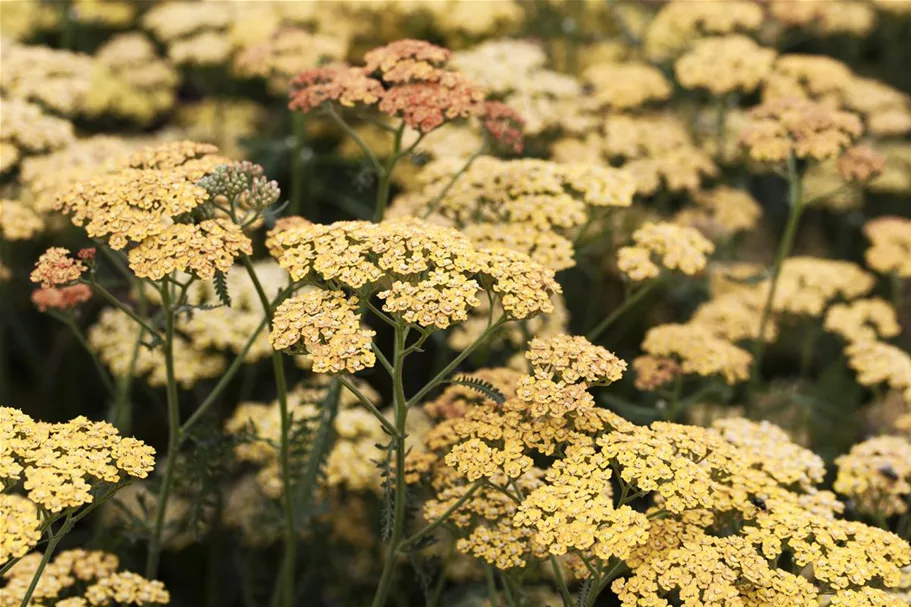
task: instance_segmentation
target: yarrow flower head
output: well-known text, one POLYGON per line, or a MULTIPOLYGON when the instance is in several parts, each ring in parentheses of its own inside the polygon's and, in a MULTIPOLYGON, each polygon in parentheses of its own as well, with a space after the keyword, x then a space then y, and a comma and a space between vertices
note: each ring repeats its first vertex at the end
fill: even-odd
POLYGON ((289 108, 309 113, 327 102, 335 102, 344 107, 373 106, 386 115, 401 117, 406 125, 422 133, 433 131, 447 121, 478 116, 485 119, 496 139, 505 139, 509 145, 518 145, 520 140, 515 127, 520 124, 516 115, 497 106, 485 107, 486 91, 460 73, 446 68, 451 51, 425 41, 404 39, 374 49, 364 54, 364 67, 353 67, 346 64, 339 64, 305 70, 293 79, 289 108))
POLYGON ((632 234, 635 245, 621 248, 618 252, 618 268, 633 280, 638 281, 659 276, 661 266, 671 270, 678 270, 688 275, 696 274, 705 268, 708 255, 714 251, 714 245, 695 229, 676 225, 671 223, 654 223, 648 222, 632 234), (653 255, 659 261, 660 266, 652 260, 653 255))
MULTIPOLYGON (((46 605, 48 600, 61 607, 80 607, 118 605, 163 605, 170 603, 170 595, 162 582, 149 580, 133 572, 119 571, 120 563, 116 555, 101 551, 90 551, 76 548, 57 553, 47 564, 32 595, 32 601, 39 600, 46 605)), ((2 575, 6 585, 3 589, 4 605, 20 604, 24 600, 42 557, 40 552, 31 552, 2 575)))
POLYGON ((751 111, 752 122, 741 132, 740 141, 748 150, 753 159, 766 162, 783 162, 791 155, 801 158, 820 160, 838 156, 863 133, 861 120, 853 113, 831 109, 821 104, 798 98, 781 98, 767 101, 751 111))
POLYGON ((81 261, 72 257, 69 250, 61 247, 52 247, 40 256, 30 276, 32 282, 39 284, 46 289, 65 285, 79 280, 84 273, 88 271, 88 267, 81 261))
POLYGON ((704 376, 721 375, 727 384, 734 384, 748 379, 752 357, 749 353, 717 335, 710 329, 701 325, 700 324, 671 324, 659 325, 648 330, 642 344, 643 351, 652 356, 670 358, 678 362, 682 373, 704 376))
POLYGON ((281 350, 299 347, 313 357, 313 372, 322 373, 354 372, 374 366, 375 356, 371 348, 374 331, 361 328, 357 297, 347 297, 344 292, 318 289, 310 289, 304 293, 282 302, 275 311, 271 340, 274 349, 281 350))
POLYGON ((727 36, 701 39, 695 42, 692 49, 675 62, 675 72, 681 85, 689 89, 703 88, 718 96, 729 94, 738 91, 751 92, 757 88, 771 68, 776 55, 775 50, 761 47, 749 37, 737 34, 727 36))
POLYGON ((44 312, 50 309, 57 310, 65 310, 74 308, 87 301, 92 298, 92 293, 91 289, 88 285, 80 284, 55 288, 44 288, 34 291, 31 296, 32 303, 41 311, 44 312))
POLYGON ((118 484, 128 477, 145 478, 154 467, 154 449, 133 438, 120 436, 115 428, 106 422, 92 422, 81 416, 68 422, 53 424, 37 422, 17 409, 0 406, 0 477, 4 483, 24 478, 24 487, 30 500, 50 512, 59 512, 66 508, 77 508, 93 501, 92 488, 103 483, 118 484))
MULTIPOLYGON (((383 310, 423 328, 444 328, 467 319, 467 311, 481 304, 476 295, 482 288, 493 294, 509 319, 522 319, 553 311, 551 296, 561 291, 552 272, 533 262, 527 256, 503 249, 477 249, 458 231, 415 220, 396 220, 375 224, 364 222, 343 222, 327 225, 312 224, 298 219, 285 219, 270 234, 266 245, 280 264, 289 271, 293 280, 325 284, 331 282, 350 290, 349 306, 358 307, 360 298, 374 294, 384 301, 383 310)), ((290 344, 272 339, 283 348, 290 344)))
POLYGON ((869 299, 858 299, 846 304, 838 304, 831 306, 826 316, 824 326, 826 330, 837 333, 850 343, 862 341, 874 341, 881 337, 886 338, 894 337, 902 331, 897 319, 896 311, 891 304, 880 298, 869 299))
POLYGON ((896 436, 878 436, 854 445, 848 453, 836 459, 838 473, 834 485, 834 490, 854 501, 859 512, 881 515, 887 517, 908 512, 909 508, 907 498, 911 493, 911 441, 904 437, 896 436))
POLYGON ((903 278, 911 277, 911 220, 895 216, 884 216, 868 221, 864 226, 863 231, 871 243, 865 255, 868 266, 872 269, 883 274, 894 273, 903 278))

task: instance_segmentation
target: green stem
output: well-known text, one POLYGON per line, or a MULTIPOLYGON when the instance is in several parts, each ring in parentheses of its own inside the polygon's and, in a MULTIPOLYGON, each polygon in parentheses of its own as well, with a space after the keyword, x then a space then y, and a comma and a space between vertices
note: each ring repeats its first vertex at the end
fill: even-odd
POLYGON ((477 481, 470 487, 466 493, 455 502, 439 517, 415 534, 401 542, 399 552, 406 551, 408 547, 418 542, 445 522, 450 516, 470 499, 483 484, 483 481, 477 481))
POLYGON ((326 112, 330 117, 348 136, 352 138, 370 162, 377 174, 381 176, 384 170, 383 166, 373 152, 353 129, 345 121, 335 110, 330 104, 325 104, 326 112))
POLYGON ((451 178, 444 188, 429 202, 426 209, 421 218, 425 219, 431 215, 438 207, 444 198, 460 177, 470 168, 477 158, 485 153, 487 149, 486 135, 485 139, 481 146, 451 178))
POLYGON ((556 582, 563 601, 564 607, 574 607, 575 603, 564 579, 560 564, 555 556, 551 555, 550 558, 550 562, 553 569, 556 582))
POLYGON ((161 343, 161 337, 160 333, 150 326, 147 321, 141 318, 134 312, 120 301, 106 289, 98 283, 93 280, 84 282, 93 288, 92 289, 117 308, 125 313, 132 319, 148 332, 156 343, 161 343))
POLYGON ((407 416, 407 405, 404 393, 403 378, 403 367, 405 343, 405 328, 400 324, 396 329, 394 339, 394 357, 393 400, 396 434, 393 438, 395 465, 395 477, 393 521, 392 531, 380 580, 372 602, 372 607, 385 607, 395 569, 404 531, 406 511, 405 454, 405 428, 407 416))
MULTIPOLYGON (((294 577, 297 542, 297 527, 295 517, 292 489, 290 445, 291 419, 288 408, 287 385, 284 370, 284 363, 281 352, 273 350, 272 355, 273 368, 280 413, 281 434, 279 452, 279 460, 280 474, 283 491, 283 507, 285 523, 284 536, 285 543, 280 582, 281 593, 285 607, 293 607, 295 595, 295 581, 294 577)), ((240 258, 254 286, 268 322, 271 328, 273 314, 272 303, 266 293, 257 275, 249 255, 242 254, 240 258)), ((273 598, 277 597, 279 593, 275 591, 273 598)))
POLYGON ((655 279, 641 286, 634 294, 626 299, 621 305, 616 308, 594 328, 587 334, 586 339, 593 342, 625 312, 637 303, 655 287, 660 283, 660 279, 655 279))
POLYGON ((171 299, 169 279, 162 280, 160 291, 162 306, 165 316, 165 331, 164 352, 167 382, 168 440, 165 469, 156 504, 156 513, 152 534, 149 541, 145 571, 145 578, 152 579, 157 578, 161 548, 161 541, 169 495, 173 485, 180 435, 180 419, 178 390, 176 382, 173 351, 175 322, 175 314, 171 299))
POLYGON ((310 507, 323 463, 323 456, 329 449, 333 435, 333 425, 338 411, 341 386, 339 378, 333 378, 328 388, 326 397, 321 404, 321 411, 318 429, 312 439, 306 465, 301 476, 301 480, 296 488, 296 495, 297 511, 307 514, 310 507))
POLYGON ((339 380, 341 384, 355 395, 358 399, 377 419, 388 433, 394 437, 398 436, 396 426, 386 418, 379 410, 377 406, 373 403, 346 377, 340 375, 339 380))
POLYGON ((422 398, 431 390, 448 377, 456 367, 481 345, 486 342, 489 337, 505 323, 505 316, 501 316, 497 321, 490 324, 474 343, 460 353, 429 382, 407 401, 406 407, 410 407, 417 403, 422 398))
POLYGON ((499 603, 497 593, 496 584, 493 572, 493 567, 485 562, 483 567, 487 588, 488 596, 490 601, 491 607, 498 607, 499 603))
POLYGON ((114 396, 118 393, 110 376, 108 372, 88 343, 80 328, 76 324, 71 314, 67 312, 61 313, 51 310, 50 314, 68 326, 77 340, 83 348, 89 355, 103 384, 109 395, 114 396))
POLYGON ((292 147, 292 156, 290 164, 291 194, 291 202, 290 215, 305 215, 308 219, 316 220, 315 214, 316 210, 312 200, 306 196, 306 185, 307 173, 303 154, 306 146, 306 127, 307 119, 306 115, 300 112, 292 112, 292 126, 294 139, 292 147))
POLYGON ((401 145, 405 125, 404 120, 396 131, 395 135, 393 151, 379 175, 380 177, 373 223, 378 223, 382 221, 386 209, 388 205, 391 186, 391 177, 395 166, 400 157, 401 145))
POLYGON ((782 267, 785 260, 791 253, 804 206, 802 200, 802 187, 801 178, 798 172, 796 158, 791 154, 788 159, 789 203, 790 205, 788 221, 775 258, 768 293, 763 306, 757 333, 754 339, 754 357, 747 401, 747 408, 751 405, 752 397, 758 388, 760 381, 761 366, 766 344, 764 339, 774 304, 774 300, 782 267))
POLYGON ((682 372, 678 372, 675 381, 672 395, 668 410, 668 421, 675 422, 678 418, 682 392, 684 375, 682 372))
POLYGON ((31 603, 31 598, 44 571, 61 539, 72 528, 73 522, 70 514, 67 518, 62 528, 56 533, 51 534, 47 547, 27 589, 22 601, 19 607, 26 607, 31 603))
POLYGON ((265 316, 254 332, 249 338, 242 350, 237 354, 228 369, 223 372, 218 382, 203 402, 185 422, 181 427, 181 442, 186 436, 186 435, 192 427, 207 411, 226 388, 245 361, 246 356, 255 341, 268 322, 268 318, 265 316))

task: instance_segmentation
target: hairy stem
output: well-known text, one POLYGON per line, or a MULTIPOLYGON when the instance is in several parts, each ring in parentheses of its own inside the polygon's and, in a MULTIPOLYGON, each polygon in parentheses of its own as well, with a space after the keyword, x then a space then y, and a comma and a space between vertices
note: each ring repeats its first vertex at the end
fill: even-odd
POLYGON ((466 493, 462 496, 439 517, 422 529, 402 542, 400 546, 400 551, 405 551, 412 545, 418 542, 445 522, 450 516, 470 499, 483 484, 483 481, 477 481, 470 487, 466 493))
POLYGON ((621 305, 616 308, 587 334, 586 338, 590 341, 594 341, 616 321, 621 315, 632 307, 637 303, 659 284, 660 279, 654 279, 641 286, 638 290, 625 300, 621 305))
POLYGON ((67 518, 62 528, 56 533, 51 533, 48 543, 41 560, 36 570, 21 602, 19 607, 27 607, 31 603, 31 598, 44 571, 62 537, 71 530, 73 522, 70 514, 67 518))
POLYGON ((490 324, 474 343, 460 353, 429 382, 407 401, 406 407, 411 407, 427 394, 431 390, 448 377, 454 371, 456 367, 481 345, 487 341, 489 337, 505 323, 505 317, 502 317, 498 320, 490 324))
POLYGON ((401 156, 401 147, 405 124, 403 121, 395 132, 393 152, 380 173, 379 187, 377 193, 377 200, 373 220, 374 223, 378 223, 382 220, 388 205, 391 186, 391 177, 396 164, 401 156))
POLYGON ((160 557, 162 536, 169 495, 173 484, 180 434, 180 419, 178 390, 175 374, 173 350, 175 322, 175 313, 170 294, 170 281, 166 278, 162 281, 160 290, 162 307, 165 315, 165 329, 164 350, 167 384, 168 442, 164 474, 156 502, 156 514, 152 532, 148 546, 145 574, 146 579, 154 579, 157 575, 160 557))
MULTIPOLYGON (((372 602, 372 607, 384 607, 387 600, 403 537, 406 515, 406 487, 404 471, 405 467, 405 428, 407 416, 407 404, 404 393, 403 378, 403 368, 405 344, 405 327, 400 324, 395 329, 393 363, 394 367, 393 384, 393 404, 395 415, 395 425, 396 435, 392 438, 395 462, 393 527, 380 580, 372 602)), ((393 482, 389 478, 386 482, 393 482)))
POLYGON ((767 296, 762 309, 758 330, 754 339, 753 362, 747 401, 747 408, 751 405, 752 397, 758 388, 760 382, 761 366, 766 344, 765 339, 768 323, 770 319, 782 267, 785 260, 791 253, 800 219, 805 205, 802 200, 802 189, 801 178, 798 172, 796 158, 791 154, 788 159, 789 203, 789 217, 775 258, 767 296))

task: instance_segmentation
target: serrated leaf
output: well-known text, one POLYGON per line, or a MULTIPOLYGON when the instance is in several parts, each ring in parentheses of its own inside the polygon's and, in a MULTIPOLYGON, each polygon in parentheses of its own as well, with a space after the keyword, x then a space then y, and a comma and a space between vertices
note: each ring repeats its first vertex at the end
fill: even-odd
POLYGON ((215 273, 214 279, 213 281, 215 290, 218 297, 224 306, 231 307, 231 300, 227 285, 226 274, 220 271, 215 273))
POLYGON ((506 400, 506 396, 497 388, 492 384, 484 380, 467 375, 462 375, 444 383, 448 383, 465 386, 485 396, 501 406, 506 400))

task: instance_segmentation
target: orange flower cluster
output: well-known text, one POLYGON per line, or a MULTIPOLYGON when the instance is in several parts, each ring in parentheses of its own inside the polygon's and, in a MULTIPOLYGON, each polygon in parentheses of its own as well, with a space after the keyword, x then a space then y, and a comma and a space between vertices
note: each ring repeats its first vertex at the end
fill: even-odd
POLYGON ((486 90, 460 73, 446 68, 451 54, 449 50, 421 40, 402 39, 369 51, 364 56, 364 67, 355 67, 343 64, 312 68, 301 72, 292 80, 289 107, 308 114, 326 102, 334 101, 345 107, 376 105, 380 113, 401 118, 406 125, 423 133, 432 131, 448 121, 480 116, 494 138, 515 149, 521 149, 519 130, 521 120, 515 111, 500 103, 485 105, 486 90))

